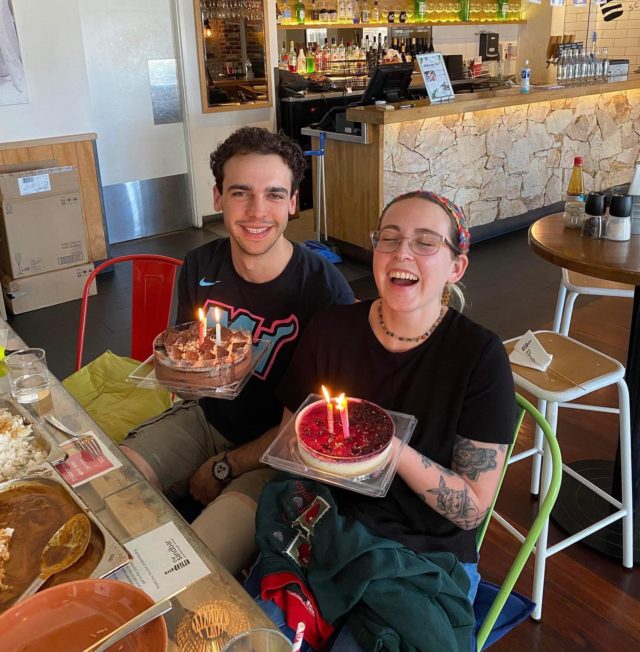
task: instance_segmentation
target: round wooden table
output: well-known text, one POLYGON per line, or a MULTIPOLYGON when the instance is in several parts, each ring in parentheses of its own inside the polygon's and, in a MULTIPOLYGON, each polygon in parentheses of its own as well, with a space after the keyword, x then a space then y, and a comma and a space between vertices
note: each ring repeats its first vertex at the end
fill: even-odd
MULTIPOLYGON (((553 214, 537 221, 530 227, 528 240, 530 248, 542 258, 560 267, 599 278, 634 285, 635 289, 626 368, 626 380, 630 395, 632 482, 634 509, 637 509, 640 478, 640 380, 640 236, 632 236, 630 241, 620 242, 581 238, 579 229, 564 228, 562 214, 553 214)), ((607 515, 609 507, 605 501, 593 499, 580 483, 565 476, 561 493, 553 513, 554 518, 563 528, 572 533, 581 529, 607 515)), ((575 470, 620 500, 620 455, 619 446, 615 462, 592 460, 571 463, 575 470)), ((607 554, 622 557, 621 523, 617 522, 585 539, 584 543, 607 554)), ((639 519, 634 517, 634 559, 640 560, 640 536, 639 519)))

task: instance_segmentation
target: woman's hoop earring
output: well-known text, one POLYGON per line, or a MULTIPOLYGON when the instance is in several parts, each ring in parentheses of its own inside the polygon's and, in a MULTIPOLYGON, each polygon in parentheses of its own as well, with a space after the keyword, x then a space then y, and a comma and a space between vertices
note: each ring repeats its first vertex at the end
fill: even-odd
POLYGON ((442 294, 441 302, 443 306, 448 306, 450 301, 451 295, 451 284, 447 283, 444 287, 442 294))

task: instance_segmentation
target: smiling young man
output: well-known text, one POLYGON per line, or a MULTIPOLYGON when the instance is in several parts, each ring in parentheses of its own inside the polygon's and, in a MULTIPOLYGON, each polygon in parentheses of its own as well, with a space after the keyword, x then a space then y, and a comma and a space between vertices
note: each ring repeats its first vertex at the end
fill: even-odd
POLYGON ((196 320, 198 307, 208 311, 217 306, 224 326, 251 331, 254 341, 263 337, 273 341, 270 349, 239 396, 233 401, 205 398, 198 402, 186 401, 133 431, 123 444, 125 453, 153 484, 175 499, 190 494, 207 507, 192 526, 230 572, 237 573, 250 559, 254 551, 255 511, 260 492, 274 473, 260 464, 259 458, 277 432, 283 409, 274 391, 284 375, 300 335, 314 313, 326 306, 353 302, 353 294, 341 274, 319 256, 283 237, 290 215, 294 214, 298 189, 306 163, 300 147, 289 138, 260 128, 244 127, 235 132, 211 154, 211 168, 215 178, 214 207, 222 213, 229 237, 211 242, 187 253, 179 278, 177 324, 196 320))

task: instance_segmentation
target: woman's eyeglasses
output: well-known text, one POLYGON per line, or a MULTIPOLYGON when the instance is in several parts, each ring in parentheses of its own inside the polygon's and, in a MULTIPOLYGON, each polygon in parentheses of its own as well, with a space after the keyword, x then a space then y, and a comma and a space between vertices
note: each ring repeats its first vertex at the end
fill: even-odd
POLYGON ((410 249, 416 254, 424 256, 434 255, 444 245, 446 246, 457 255, 461 252, 443 236, 435 232, 429 231, 422 231, 407 237, 399 236, 395 230, 385 229, 371 232, 371 241, 374 249, 382 253, 393 253, 399 248, 402 241, 407 239, 410 249))

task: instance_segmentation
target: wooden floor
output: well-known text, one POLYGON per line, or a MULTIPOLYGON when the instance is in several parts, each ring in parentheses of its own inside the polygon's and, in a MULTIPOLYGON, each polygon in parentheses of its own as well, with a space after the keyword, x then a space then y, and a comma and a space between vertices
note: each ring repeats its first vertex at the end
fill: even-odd
MULTIPOLYGON (((578 543, 551 557, 547 563, 542 622, 535 622, 531 620, 521 624, 490 649, 516 652, 582 650, 616 652, 640 650, 640 569, 627 570, 621 564, 578 543)), ((625 363, 632 301, 618 298, 598 298, 576 309, 572 322, 571 336, 625 363)), ((617 419, 615 415, 560 409, 558 436, 564 461, 584 459, 614 459, 617 437, 617 419)), ((530 462, 522 461, 510 467, 497 507, 498 511, 514 523, 525 526, 537 507, 529 492, 530 462)), ((480 570, 487 579, 499 583, 506 572, 517 549, 515 539, 493 521, 483 547, 480 570)), ((520 592, 530 596, 533 564, 530 560, 517 587, 520 592)), ((597 398, 600 404, 615 405, 615 394, 602 392, 597 398)), ((530 428, 526 430, 517 448, 531 447, 530 428)), ((552 525, 550 543, 557 541, 560 530, 552 525)))

